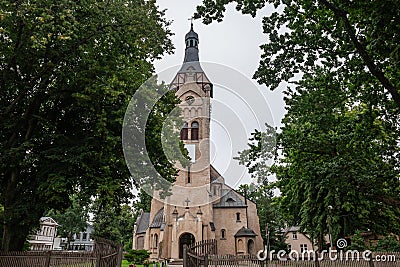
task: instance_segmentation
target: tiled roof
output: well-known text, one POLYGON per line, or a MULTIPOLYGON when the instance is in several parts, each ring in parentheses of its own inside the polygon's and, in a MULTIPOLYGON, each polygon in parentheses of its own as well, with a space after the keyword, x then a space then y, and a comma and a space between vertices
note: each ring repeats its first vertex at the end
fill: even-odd
POLYGON ((223 189, 222 192, 222 197, 220 198, 218 203, 213 204, 213 207, 216 208, 221 208, 240 207, 246 207, 246 205, 240 198, 238 194, 234 190, 228 189, 223 189))
POLYGON ((152 222, 149 227, 152 228, 160 228, 163 222, 164 212, 164 208, 161 208, 155 215, 152 222))
POLYGON ((143 212, 139 218, 138 218, 136 222, 137 226, 137 229, 136 234, 138 234, 145 233, 149 226, 150 214, 151 213, 145 212, 144 213, 143 212))
POLYGON ((238 232, 233 236, 236 237, 253 237, 257 236, 253 230, 249 228, 247 228, 243 226, 242 228, 238 230, 238 232))

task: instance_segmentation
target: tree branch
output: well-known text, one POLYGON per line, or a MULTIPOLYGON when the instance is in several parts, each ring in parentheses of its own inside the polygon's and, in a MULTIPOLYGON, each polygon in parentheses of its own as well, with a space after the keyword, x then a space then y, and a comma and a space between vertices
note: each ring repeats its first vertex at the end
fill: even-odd
POLYGON ((373 60, 368 53, 365 48, 358 40, 355 31, 349 21, 347 17, 347 12, 335 6, 331 3, 326 0, 319 0, 319 2, 329 9, 334 12, 335 15, 343 21, 346 30, 349 36, 357 51, 361 56, 372 75, 376 77, 383 86, 391 95, 396 105, 400 108, 400 95, 398 91, 388 79, 385 75, 383 71, 379 70, 379 69, 376 65, 373 60))

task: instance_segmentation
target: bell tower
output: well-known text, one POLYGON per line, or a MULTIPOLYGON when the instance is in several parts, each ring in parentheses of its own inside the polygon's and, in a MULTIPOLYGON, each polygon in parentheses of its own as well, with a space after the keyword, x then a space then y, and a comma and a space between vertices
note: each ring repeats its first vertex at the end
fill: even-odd
POLYGON ((188 151, 191 159, 189 166, 183 168, 179 166, 180 172, 176 180, 175 185, 186 187, 199 187, 208 186, 210 182, 210 103, 210 99, 213 94, 213 85, 208 78, 202 68, 199 62, 199 39, 198 35, 193 29, 193 22, 189 31, 185 36, 185 42, 186 46, 183 64, 181 68, 176 75, 171 84, 171 90, 175 90, 177 96, 182 102, 178 105, 182 111, 182 115, 184 122, 180 133, 180 137, 188 151))
POLYGON ((199 62, 199 37, 191 25, 190 30, 185 36, 185 43, 186 47, 183 63, 170 85, 170 88, 181 101, 178 105, 184 122, 180 128, 180 138, 189 152, 190 164, 182 166, 177 162, 175 166, 178 170, 178 174, 169 194, 163 201, 153 198, 150 213, 142 213, 137 222, 135 233, 135 249, 142 248, 149 250, 153 259, 160 258, 182 259, 185 245, 204 240, 218 239, 218 252, 224 254, 244 254, 262 249, 262 242, 256 205, 225 184, 225 180, 210 163, 210 105, 213 94, 213 85, 208 78, 199 62))

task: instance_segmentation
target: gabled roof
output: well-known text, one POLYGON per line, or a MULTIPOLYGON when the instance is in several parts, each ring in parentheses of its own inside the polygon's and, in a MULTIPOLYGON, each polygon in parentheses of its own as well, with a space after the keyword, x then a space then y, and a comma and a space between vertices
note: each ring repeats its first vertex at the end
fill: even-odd
POLYGON ((300 231, 300 227, 298 226, 290 226, 292 227, 285 228, 283 231, 284 233, 291 232, 296 232, 300 231))
POLYGON ((155 215, 152 222, 149 227, 152 228, 160 228, 163 222, 164 212, 164 208, 161 208, 155 215))
POLYGON ((222 192, 222 196, 217 203, 213 204, 213 207, 216 208, 226 208, 235 207, 233 208, 242 207, 247 207, 247 205, 243 202, 239 196, 239 194, 233 190, 229 189, 223 189, 222 192))
POLYGON ((59 225, 55 220, 50 217, 41 217, 40 219, 40 223, 43 224, 51 225, 54 226, 59 226, 59 225))
MULTIPOLYGON (((225 183, 225 179, 211 164, 210 166, 210 184, 217 184, 215 183, 223 184, 223 187, 229 189, 224 189, 222 193, 223 197, 226 195, 226 192, 232 191, 232 195, 233 194, 238 198, 241 203, 243 203, 242 205, 238 205, 238 202, 236 202, 235 207, 245 207, 247 206, 243 202, 239 196, 243 197, 244 199, 244 196, 239 193, 234 189, 229 186, 225 183)), ((224 200, 220 199, 219 203, 214 203, 214 207, 231 207, 228 205, 229 206, 224 205, 222 201, 224 200)), ((247 202, 250 202, 255 204, 255 202, 247 198, 247 202)), ((234 196, 233 199, 235 200, 234 196)))
POLYGON ((211 165, 210 166, 210 183, 217 182, 221 182, 218 180, 222 179, 222 180, 224 179, 220 173, 211 165))
POLYGON ((247 228, 243 226, 242 228, 238 230, 238 232, 233 236, 236 237, 253 237, 257 236, 253 230, 249 228, 247 228))
POLYGON ((148 212, 142 212, 142 213, 138 218, 136 222, 137 227, 136 234, 140 234, 145 233, 149 226, 150 217, 150 213, 148 212))

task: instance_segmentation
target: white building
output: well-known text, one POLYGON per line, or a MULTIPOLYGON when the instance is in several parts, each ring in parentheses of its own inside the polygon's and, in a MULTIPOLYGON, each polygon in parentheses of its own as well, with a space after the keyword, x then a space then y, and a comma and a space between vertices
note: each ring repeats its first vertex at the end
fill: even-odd
POLYGON ((59 226, 55 220, 50 217, 44 217, 40 218, 40 227, 36 234, 31 236, 28 242, 30 245, 31 250, 53 250, 54 248, 54 240, 57 235, 57 227, 59 226))
POLYGON ((75 240, 70 243, 70 249, 73 250, 79 250, 92 251, 94 247, 94 241, 91 236, 93 231, 93 226, 89 224, 87 224, 86 230, 82 232, 74 234, 74 239, 75 240))

